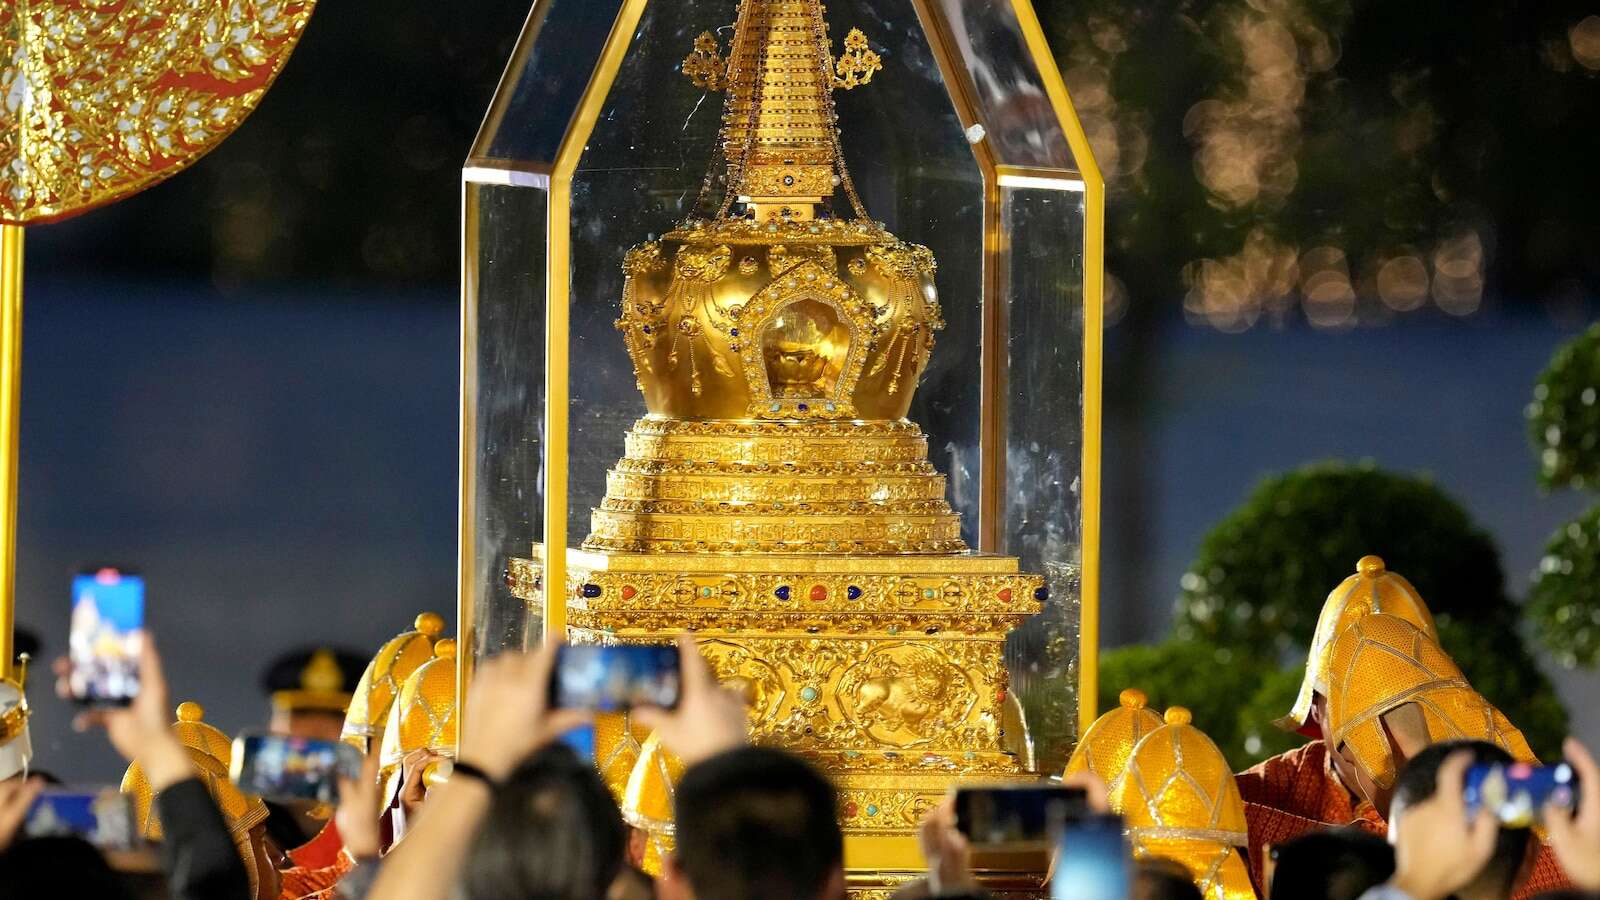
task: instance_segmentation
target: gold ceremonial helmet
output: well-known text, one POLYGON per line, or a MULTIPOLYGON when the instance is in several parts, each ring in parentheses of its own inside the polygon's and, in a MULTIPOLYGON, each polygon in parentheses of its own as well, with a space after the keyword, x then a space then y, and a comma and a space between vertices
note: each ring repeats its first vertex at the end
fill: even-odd
POLYGON ((424 663, 433 658, 433 644, 444 627, 444 620, 437 613, 425 612, 415 618, 415 630, 404 632, 391 639, 382 646, 363 672, 348 706, 341 738, 366 752, 370 741, 380 738, 391 709, 405 679, 424 663))
MULTIPOLYGON (((1367 555, 1358 561, 1356 574, 1347 578, 1327 596, 1314 634, 1300 691, 1290 714, 1273 722, 1276 726, 1290 732, 1300 732, 1306 726, 1315 693, 1327 694, 1327 667, 1329 650, 1334 640, 1357 617, 1355 613, 1375 612, 1396 616, 1412 623, 1437 642, 1438 636, 1432 616, 1421 596, 1405 578, 1387 570, 1384 561, 1376 555, 1367 555)), ((1307 736, 1321 736, 1313 732, 1307 736)))
POLYGON ((391 708, 387 725, 383 733, 380 754, 380 781, 387 783, 383 798, 390 799, 398 785, 400 763, 408 753, 423 749, 453 758, 457 748, 459 722, 456 683, 456 641, 447 638, 438 640, 433 647, 433 658, 419 666, 406 678, 391 708))
POLYGON ((185 701, 176 708, 177 721, 171 726, 174 734, 184 746, 203 752, 219 762, 225 770, 231 766, 232 740, 222 731, 203 721, 204 708, 194 701, 185 701))
POLYGON ((1357 617, 1334 641, 1327 661, 1329 726, 1334 748, 1347 745, 1378 788, 1392 787, 1396 773, 1389 740, 1380 717, 1408 703, 1416 705, 1425 720, 1430 743, 1454 739, 1486 740, 1501 747, 1519 761, 1537 761, 1523 736, 1497 709, 1471 687, 1455 663, 1429 634, 1410 622, 1392 615, 1377 613, 1357 617))
POLYGON ((624 801, 630 776, 642 752, 642 745, 650 736, 650 730, 633 722, 630 714, 625 711, 596 713, 593 722, 596 765, 602 778, 620 806, 624 801))
POLYGON ((621 807, 622 816, 628 824, 645 832, 647 844, 640 868, 653 877, 660 876, 664 859, 673 851, 675 845, 674 804, 676 785, 683 775, 686 767, 682 761, 663 746, 658 735, 652 733, 643 744, 638 760, 630 774, 621 807))
POLYGON ((1166 711, 1165 724, 1149 733, 1134 747, 1122 780, 1110 802, 1125 819, 1137 858, 1163 857, 1186 866, 1206 900, 1253 900, 1256 896, 1239 848, 1247 845, 1247 828, 1243 800, 1226 759, 1212 740, 1192 724, 1189 710, 1174 706, 1166 711))
MULTIPOLYGON (((200 720, 204 710, 197 704, 188 701, 179 706, 179 721, 171 727, 188 754, 195 775, 208 791, 221 814, 243 862, 250 881, 250 896, 256 896, 258 874, 250 832, 267 819, 269 811, 259 797, 242 793, 230 780, 228 760, 231 756, 231 742, 216 743, 221 732, 200 720), (218 748, 226 755, 219 757, 212 752, 218 748)), ((162 827, 153 803, 154 793, 139 763, 135 761, 128 766, 120 785, 120 791, 133 799, 139 833, 148 840, 159 841, 163 838, 162 827)))
POLYGON ((295 687, 275 690, 270 694, 273 708, 285 710, 323 710, 343 714, 352 701, 352 694, 346 690, 345 672, 333 650, 323 647, 315 650, 296 676, 295 687))
POLYGON ((1119 696, 1119 706, 1100 716, 1085 732, 1072 753, 1063 774, 1068 776, 1080 771, 1087 771, 1099 777, 1113 794, 1119 786, 1134 748, 1142 738, 1162 726, 1162 718, 1147 706, 1147 695, 1135 688, 1127 688, 1119 696))

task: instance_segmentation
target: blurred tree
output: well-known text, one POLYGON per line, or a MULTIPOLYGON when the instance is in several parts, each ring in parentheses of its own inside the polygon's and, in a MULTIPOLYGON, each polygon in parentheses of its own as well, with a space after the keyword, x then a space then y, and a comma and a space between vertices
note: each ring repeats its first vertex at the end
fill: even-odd
POLYGON ((1563 526, 1549 541, 1529 594, 1528 613, 1535 626, 1535 633, 1563 666, 1593 668, 1600 664, 1600 505, 1591 509, 1578 519, 1563 526))
POLYGON ((1368 0, 1082 0, 1039 4, 1111 188, 1109 268, 1121 278, 1130 311, 1182 294, 1187 318, 1230 332, 1300 314, 1316 325, 1337 328, 1430 306, 1458 316, 1474 312, 1488 295, 1509 303, 1545 303, 1567 320, 1584 315, 1585 297, 1600 287, 1600 259, 1586 248, 1600 174, 1590 162, 1600 150, 1600 132, 1586 125, 1600 106, 1600 21, 1590 4, 1569 0, 1527 6, 1483 0, 1427 0, 1399 5, 1368 0))
MULTIPOLYGON (((1530 436, 1538 453, 1538 480, 1542 488, 1594 489, 1600 486, 1600 369, 1600 325, 1592 326, 1578 337, 1559 347, 1537 382, 1527 412, 1530 436)), ((1599 505, 1557 531, 1549 541, 1529 592, 1528 610, 1538 636, 1564 667, 1600 666, 1600 509, 1599 505)))
POLYGON ((1538 483, 1545 488, 1573 488, 1600 487, 1600 323, 1559 348, 1536 383, 1527 414, 1530 437, 1539 455, 1538 483))
POLYGON ((1267 479, 1208 533, 1181 586, 1172 638, 1158 646, 1125 648, 1105 654, 1102 664, 1102 705, 1124 687, 1144 688, 1154 704, 1180 704, 1194 708, 1196 719, 1240 766, 1272 754, 1295 740, 1272 734, 1268 723, 1291 708, 1306 653, 1325 595, 1354 571, 1355 560, 1374 551, 1414 585, 1436 615, 1443 645, 1478 690, 1508 712, 1540 755, 1556 754, 1568 721, 1554 691, 1519 636, 1520 610, 1506 594, 1497 549, 1460 506, 1431 483, 1363 466, 1324 462, 1267 479))

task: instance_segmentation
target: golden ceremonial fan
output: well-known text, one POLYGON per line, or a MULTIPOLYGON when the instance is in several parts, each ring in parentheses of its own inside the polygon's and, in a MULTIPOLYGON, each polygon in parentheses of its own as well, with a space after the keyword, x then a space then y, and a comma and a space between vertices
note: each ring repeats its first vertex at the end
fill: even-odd
POLYGON ((255 108, 293 50, 313 10, 315 0, 0 0, 0 305, 0 516, 0 677, 12 681, 16 505, 21 348, 23 226, 60 220, 131 195, 180 171, 225 139, 255 108))

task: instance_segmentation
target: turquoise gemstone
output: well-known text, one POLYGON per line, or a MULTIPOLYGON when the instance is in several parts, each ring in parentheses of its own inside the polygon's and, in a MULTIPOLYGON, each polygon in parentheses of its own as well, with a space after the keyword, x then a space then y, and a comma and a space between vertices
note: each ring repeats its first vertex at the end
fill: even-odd
POLYGON ((806 702, 813 702, 818 697, 818 690, 813 686, 806 686, 800 692, 802 699, 806 702))

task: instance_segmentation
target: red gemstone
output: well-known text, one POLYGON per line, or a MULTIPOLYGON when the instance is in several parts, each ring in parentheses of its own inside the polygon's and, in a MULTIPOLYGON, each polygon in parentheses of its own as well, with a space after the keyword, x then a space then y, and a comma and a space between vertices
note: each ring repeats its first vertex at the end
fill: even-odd
POLYGON ((1000 600, 1003 602, 1009 603, 1012 599, 1013 594, 1011 588, 1003 588, 998 595, 1000 600))
POLYGON ((857 802, 851 801, 846 804, 845 810, 847 817, 853 817, 857 815, 859 808, 857 802))
POLYGON ((636 588, 630 585, 625 585, 621 591, 621 595, 624 600, 632 599, 637 593, 636 588))
POLYGON ((827 597, 827 590, 825 586, 821 585, 814 585, 810 591, 810 599, 815 602, 824 601, 827 597))
POLYGON ((1003 689, 999 689, 996 694, 996 700, 997 704, 1004 704, 1007 692, 1003 689))

